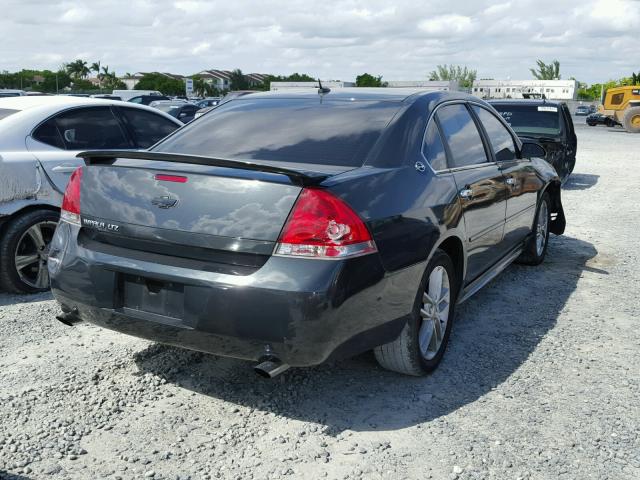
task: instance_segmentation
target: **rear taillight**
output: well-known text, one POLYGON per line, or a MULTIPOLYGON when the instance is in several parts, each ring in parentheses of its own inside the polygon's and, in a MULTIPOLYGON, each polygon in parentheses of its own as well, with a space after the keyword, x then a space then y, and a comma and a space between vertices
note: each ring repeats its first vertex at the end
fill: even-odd
POLYGON ((62 203, 61 220, 74 224, 80 225, 80 203, 81 181, 83 170, 81 166, 72 173, 72 174, 66 188, 62 203))
POLYGON ((296 202, 282 231, 275 250, 275 255, 288 256, 295 256, 326 259, 340 259, 368 254, 378 251, 365 224, 353 210, 339 198, 324 190, 307 188, 303 190, 296 202))

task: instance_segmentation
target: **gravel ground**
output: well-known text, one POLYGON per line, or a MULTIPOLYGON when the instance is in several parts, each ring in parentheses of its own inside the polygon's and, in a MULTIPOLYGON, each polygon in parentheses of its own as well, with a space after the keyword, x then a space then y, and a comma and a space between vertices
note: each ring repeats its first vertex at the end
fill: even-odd
POLYGON ((0 293, 0 478, 108 478, 201 479, 289 478, 579 479, 640 479, 639 267, 637 188, 639 184, 640 136, 605 127, 589 128, 578 118, 579 152, 576 171, 563 193, 568 225, 565 236, 552 238, 547 259, 539 268, 512 266, 460 309, 449 349, 439 370, 427 378, 402 377, 379 369, 371 354, 311 369, 292 369, 271 382, 254 375, 249 363, 170 348, 87 325, 68 328, 53 319, 58 309, 49 295, 19 297, 0 293))

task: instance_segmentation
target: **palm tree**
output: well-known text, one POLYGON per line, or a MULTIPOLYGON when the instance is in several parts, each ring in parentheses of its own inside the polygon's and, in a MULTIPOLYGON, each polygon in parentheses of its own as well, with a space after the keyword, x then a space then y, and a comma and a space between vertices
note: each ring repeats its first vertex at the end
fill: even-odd
POLYGON ((66 65, 66 69, 67 73, 76 79, 81 78, 86 78, 90 72, 90 70, 87 65, 86 61, 79 59, 66 65))
POLYGON ((101 63, 102 62, 98 61, 91 64, 90 70, 96 73, 97 74, 98 84, 99 88, 101 88, 101 77, 100 75, 101 63))

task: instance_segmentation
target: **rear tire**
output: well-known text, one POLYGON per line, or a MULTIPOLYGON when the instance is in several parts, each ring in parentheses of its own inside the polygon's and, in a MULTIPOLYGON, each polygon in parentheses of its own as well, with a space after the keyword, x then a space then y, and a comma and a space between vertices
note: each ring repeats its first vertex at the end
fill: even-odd
POLYGON ((457 298, 458 284, 451 259, 444 251, 437 249, 429 262, 417 293, 412 314, 399 336, 393 341, 375 348, 374 353, 379 364, 385 369, 408 375, 422 376, 434 370, 441 361, 447 346, 455 313, 455 306, 457 298))
POLYGON ((640 106, 628 108, 625 112, 623 119, 623 125, 626 131, 630 133, 640 133, 640 106))
POLYGON ((7 291, 17 293, 28 293, 43 292, 49 290, 49 279, 47 267, 47 258, 49 245, 59 218, 59 213, 49 210, 35 210, 19 216, 9 222, 0 239, 0 287, 7 291), (22 268, 18 268, 21 264, 22 268))
POLYGON ((550 197, 546 191, 542 197, 538 205, 531 236, 528 241, 523 252, 517 260, 520 263, 533 266, 541 264, 544 260, 547 251, 548 245, 550 221, 550 197))

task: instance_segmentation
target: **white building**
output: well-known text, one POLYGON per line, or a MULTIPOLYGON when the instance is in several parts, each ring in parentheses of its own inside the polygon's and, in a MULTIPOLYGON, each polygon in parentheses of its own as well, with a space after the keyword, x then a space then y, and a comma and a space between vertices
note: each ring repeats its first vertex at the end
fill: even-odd
POLYGON ((459 85, 457 81, 437 81, 425 80, 423 81, 385 81, 387 87, 392 88, 418 88, 427 91, 459 91, 459 85))
MULTIPOLYGON (((312 81, 304 82, 306 81, 294 82, 274 82, 276 81, 270 83, 270 90, 273 91, 295 89, 303 89, 312 88, 316 89, 320 86, 317 81, 312 81)), ((356 87, 355 82, 350 82, 322 80, 322 86, 332 89, 335 89, 347 87, 356 87)))
POLYGON ((472 94, 480 98, 488 99, 493 98, 523 98, 523 94, 535 94, 540 95, 544 94, 545 98, 557 100, 577 100, 578 82, 574 80, 476 80, 473 85, 472 94))
MULTIPOLYGON (((231 81, 232 71, 211 69, 209 70, 204 70, 195 74, 205 82, 214 87, 220 91, 225 91, 232 90, 233 86, 231 81)), ((243 74, 248 83, 250 88, 263 84, 267 80, 268 76, 267 74, 253 73, 243 74)))

